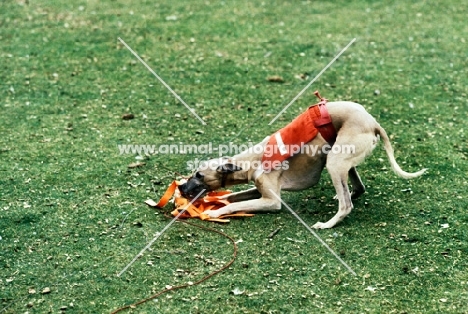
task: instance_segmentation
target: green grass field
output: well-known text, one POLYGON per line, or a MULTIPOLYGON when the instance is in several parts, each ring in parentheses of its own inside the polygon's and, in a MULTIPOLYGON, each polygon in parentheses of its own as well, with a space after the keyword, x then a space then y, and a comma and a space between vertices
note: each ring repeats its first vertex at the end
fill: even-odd
MULTIPOLYGON (((381 144, 359 169, 368 190, 355 204, 352 214, 334 229, 317 232, 358 274, 354 277, 285 209, 278 214, 265 214, 220 224, 194 221, 223 231, 239 241, 239 257, 229 269, 199 285, 169 293, 128 312, 152 313, 468 313, 468 264, 467 165, 468 145, 465 133, 468 103, 466 7, 456 0, 434 2, 418 1, 133 1, 0 1, 0 313, 108 313, 167 287, 196 281, 232 258, 232 245, 221 236, 176 222, 121 278, 116 276, 170 219, 144 204, 147 198, 158 199, 177 173, 189 174, 186 162, 207 156, 190 154, 145 155, 145 166, 129 170, 128 165, 137 161, 135 154, 119 154, 118 144, 216 144, 257 142, 284 125, 315 101, 314 89, 330 100, 349 100, 361 103, 390 134, 399 164, 408 171, 430 168, 425 176, 409 181, 399 178, 391 170, 381 144), (120 36, 208 123, 204 127, 118 40, 120 36), (272 125, 267 124, 354 37, 358 40, 272 125), (267 77, 281 75, 283 83, 269 82, 267 77), (280 226, 280 232, 271 240, 267 236, 280 226), (132 120, 121 119, 127 113, 135 114, 132 120), (237 288, 242 294, 231 293, 237 288)), ((326 171, 316 189, 283 194, 283 198, 309 225, 330 219, 338 209, 333 186, 326 171)))

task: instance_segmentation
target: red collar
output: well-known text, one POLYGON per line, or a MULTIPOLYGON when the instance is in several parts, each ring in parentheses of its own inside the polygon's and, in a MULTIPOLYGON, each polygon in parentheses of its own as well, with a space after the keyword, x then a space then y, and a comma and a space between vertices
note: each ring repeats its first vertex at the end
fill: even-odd
POLYGON ((335 141, 337 136, 337 132, 332 123, 331 118, 326 107, 327 99, 321 97, 318 91, 315 91, 314 95, 315 94, 321 101, 317 104, 319 108, 321 116, 319 119, 314 120, 314 125, 318 130, 324 139, 331 145, 333 145, 335 141))

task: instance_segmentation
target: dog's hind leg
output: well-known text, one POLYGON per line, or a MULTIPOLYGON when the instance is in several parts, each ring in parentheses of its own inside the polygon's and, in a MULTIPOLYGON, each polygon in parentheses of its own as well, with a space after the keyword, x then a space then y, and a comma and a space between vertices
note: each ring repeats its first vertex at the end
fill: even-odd
POLYGON ((371 133, 352 134, 355 132, 349 131, 347 132, 342 132, 338 137, 336 142, 327 157, 327 162, 326 166, 334 185, 339 203, 338 211, 335 216, 325 223, 317 222, 313 227, 319 229, 331 228, 344 219, 351 211, 353 207, 351 196, 348 185, 348 177, 350 177, 353 187, 353 191, 363 194, 364 187, 355 168, 359 163, 363 161, 366 156, 370 154, 375 146, 375 135, 371 133), (352 147, 352 150, 346 150, 345 147, 352 147))
POLYGON ((348 172, 349 176, 352 186, 351 199, 356 199, 360 196, 365 192, 365 186, 364 186, 360 177, 357 171, 356 167, 352 167, 348 172))
POLYGON ((344 219, 351 211, 353 207, 351 199, 351 195, 348 186, 348 171, 352 168, 352 164, 347 164, 338 158, 329 155, 327 161, 327 169, 330 175, 337 194, 336 195, 339 202, 339 207, 338 211, 335 216, 325 223, 319 222, 313 225, 313 228, 320 229, 325 229, 334 227, 338 223, 344 219))
MULTIPOLYGON (((349 178, 351 182, 352 186, 351 197, 352 199, 356 199, 360 196, 365 192, 365 186, 364 186, 358 173, 356 167, 352 167, 348 172, 349 178)), ((334 195, 334 199, 338 199, 338 195, 334 195)))

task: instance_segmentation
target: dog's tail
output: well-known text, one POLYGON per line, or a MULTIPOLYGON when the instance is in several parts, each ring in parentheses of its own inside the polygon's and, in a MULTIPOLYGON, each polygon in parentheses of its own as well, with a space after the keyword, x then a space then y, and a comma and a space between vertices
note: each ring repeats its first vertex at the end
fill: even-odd
POLYGON ((384 148, 386 152, 390 162, 392 168, 396 174, 403 178, 408 179, 415 178, 423 174, 427 169, 427 168, 421 170, 417 172, 411 173, 402 170, 396 161, 394 155, 394 151, 389 138, 385 130, 379 125, 376 128, 376 133, 380 135, 384 144, 384 148))

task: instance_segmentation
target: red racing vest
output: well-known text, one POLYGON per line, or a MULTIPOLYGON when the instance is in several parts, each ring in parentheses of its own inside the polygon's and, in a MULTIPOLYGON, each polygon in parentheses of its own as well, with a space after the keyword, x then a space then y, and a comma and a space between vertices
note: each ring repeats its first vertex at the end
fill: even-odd
POLYGON ((319 132, 322 136, 330 145, 334 144, 337 135, 326 107, 327 99, 323 98, 316 91, 315 94, 321 100, 318 104, 310 106, 307 110, 294 119, 292 122, 273 134, 270 138, 268 144, 266 145, 262 159, 262 166, 264 171, 271 171, 272 165, 278 165, 300 151, 302 147, 316 137, 319 132))

